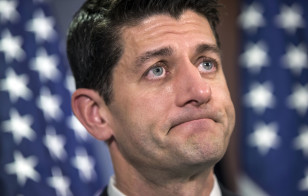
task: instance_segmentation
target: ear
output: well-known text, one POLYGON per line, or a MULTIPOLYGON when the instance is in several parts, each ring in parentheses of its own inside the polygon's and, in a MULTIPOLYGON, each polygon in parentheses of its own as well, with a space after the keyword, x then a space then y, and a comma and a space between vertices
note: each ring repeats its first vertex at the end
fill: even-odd
POLYGON ((110 139, 113 135, 113 132, 109 122, 109 111, 104 101, 101 97, 96 91, 89 89, 77 89, 72 96, 72 108, 75 115, 91 135, 93 135, 96 139, 106 141, 110 139))

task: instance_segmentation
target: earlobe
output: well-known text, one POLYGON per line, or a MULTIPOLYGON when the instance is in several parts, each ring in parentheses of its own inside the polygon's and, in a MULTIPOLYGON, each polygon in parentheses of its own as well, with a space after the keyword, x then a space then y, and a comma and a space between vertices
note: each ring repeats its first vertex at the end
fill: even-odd
POLYGON ((104 101, 101 97, 96 91, 89 89, 77 89, 72 96, 72 108, 75 115, 91 135, 93 135, 96 139, 106 141, 112 137, 113 133, 112 129, 110 126, 109 120, 108 109, 104 101))

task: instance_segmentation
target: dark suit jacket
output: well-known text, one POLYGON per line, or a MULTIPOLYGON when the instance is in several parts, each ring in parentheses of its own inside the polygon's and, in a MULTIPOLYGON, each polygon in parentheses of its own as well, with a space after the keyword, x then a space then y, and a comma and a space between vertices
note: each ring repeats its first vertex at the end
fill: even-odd
POLYGON ((222 195, 223 196, 239 196, 239 195, 232 192, 227 189, 220 183, 219 184, 222 195))
MULTIPOLYGON (((222 195, 223 196, 239 196, 236 194, 231 192, 225 188, 220 184, 219 183, 222 195)), ((101 196, 108 196, 107 189, 107 187, 105 187, 103 191, 100 195, 101 196)))

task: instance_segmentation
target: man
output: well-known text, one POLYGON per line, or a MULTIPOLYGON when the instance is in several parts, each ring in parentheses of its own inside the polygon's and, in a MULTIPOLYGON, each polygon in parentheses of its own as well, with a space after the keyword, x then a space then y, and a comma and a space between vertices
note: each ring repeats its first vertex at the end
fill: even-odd
POLYGON ((117 195, 197 195, 229 195, 224 189, 220 188, 213 172, 213 167, 224 155, 234 126, 235 114, 223 72, 216 26, 218 22, 217 2, 213 0, 101 0, 89 0, 82 7, 73 20, 68 35, 68 56, 76 81, 77 89, 72 97, 72 108, 78 119, 94 137, 107 143, 109 148, 114 167, 115 175, 103 194, 112 196, 117 195))

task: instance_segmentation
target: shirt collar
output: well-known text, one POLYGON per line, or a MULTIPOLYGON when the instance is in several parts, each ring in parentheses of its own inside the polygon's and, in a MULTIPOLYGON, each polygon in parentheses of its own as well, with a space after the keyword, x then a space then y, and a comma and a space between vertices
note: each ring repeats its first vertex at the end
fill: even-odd
POLYGON ((222 196, 221 190, 219 185, 218 182, 218 181, 215 175, 214 176, 214 185, 212 190, 210 194, 210 196, 222 196))
MULTIPOLYGON (((111 196, 124 196, 126 195, 122 193, 115 185, 115 178, 113 175, 110 179, 107 191, 108 191, 108 195, 111 196)), ((216 176, 214 174, 214 185, 212 190, 210 194, 210 196, 222 196, 221 190, 218 183, 216 176)))
POLYGON ((108 190, 108 196, 125 196, 115 185, 115 177, 113 176, 111 176, 108 187, 107 192, 108 190))

